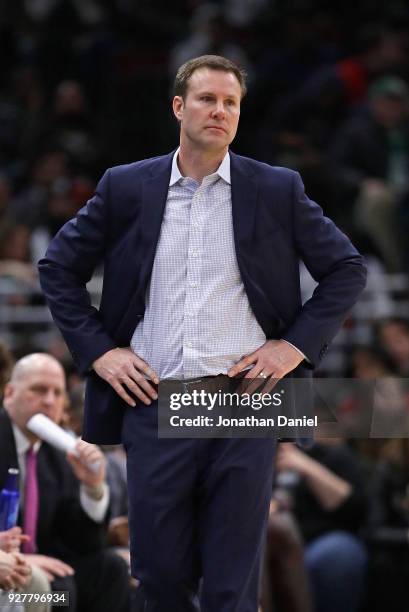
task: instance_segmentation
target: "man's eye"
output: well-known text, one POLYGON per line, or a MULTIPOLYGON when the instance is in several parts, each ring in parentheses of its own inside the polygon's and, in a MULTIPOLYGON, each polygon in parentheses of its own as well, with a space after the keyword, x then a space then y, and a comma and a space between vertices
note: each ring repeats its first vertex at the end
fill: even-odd
POLYGON ((210 101, 213 99, 209 96, 203 96, 202 95, 201 100, 206 101, 210 101))
POLYGON ((32 392, 36 394, 42 394, 42 395, 46 393, 47 391, 45 387, 37 386, 30 388, 31 392, 32 392))

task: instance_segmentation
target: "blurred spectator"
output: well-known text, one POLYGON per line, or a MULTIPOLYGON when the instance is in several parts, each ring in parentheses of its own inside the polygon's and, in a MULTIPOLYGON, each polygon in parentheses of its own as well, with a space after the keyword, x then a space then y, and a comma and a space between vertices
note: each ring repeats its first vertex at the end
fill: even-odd
POLYGON ((53 150, 46 153, 40 154, 33 160, 30 170, 26 185, 18 191, 12 202, 10 209, 10 213, 17 223, 23 223, 32 228, 47 223, 47 205, 49 197, 53 189, 57 191, 67 184, 69 174, 66 155, 60 150, 53 150))
MULTIPOLYGON (((375 23, 368 24, 358 32, 355 44, 355 53, 343 54, 339 48, 337 53, 342 56, 331 62, 330 57, 315 69, 292 95, 283 97, 283 112, 280 119, 288 130, 307 135, 317 143, 325 146, 329 142, 333 129, 352 108, 359 104, 365 102, 369 83, 385 72, 398 69, 404 60, 404 43, 401 34, 375 23)), ((315 17, 316 26, 311 33, 317 37, 319 20, 323 18, 321 13, 315 17)), ((305 30, 314 21, 306 18, 305 30)))
POLYGON ((394 361, 396 365, 397 371, 401 377, 405 377, 409 378, 409 320, 401 318, 393 317, 379 322, 375 328, 376 337, 380 345, 394 361))
MULTIPOLYGON (((13 83, 15 95, 19 110, 19 129, 18 140, 19 148, 22 158, 29 159, 37 155, 39 151, 38 147, 40 131, 47 120, 46 103, 46 97, 43 84, 35 67, 31 65, 24 65, 16 69, 14 76, 13 83)), ((14 174, 18 174, 21 169, 21 162, 12 169, 14 174)))
POLYGON ((69 220, 76 215, 78 211, 92 195, 94 191, 94 185, 90 180, 84 177, 75 177, 71 182, 64 185, 64 188, 57 190, 52 190, 47 206, 47 221, 42 227, 48 230, 49 238, 53 237, 58 230, 69 220))
POLYGON ((409 444, 407 439, 396 439, 390 441, 384 446, 379 463, 374 473, 371 489, 371 507, 368 532, 368 539, 370 547, 370 584, 368 609, 372 612, 382 612, 386 609, 390 612, 399 612, 406 608, 408 599, 409 561, 409 495, 409 444))
POLYGON ((81 3, 71 0, 47 0, 25 0, 24 5, 25 10, 30 19, 36 22, 41 22, 45 21, 51 17, 53 13, 57 12, 62 4, 70 5, 71 10, 75 12, 80 20, 85 24, 89 23, 93 23, 101 18, 101 10, 94 0, 83 0, 81 3))
POLYGON ((223 0, 223 6, 225 18, 228 23, 237 27, 241 27, 248 26, 253 23, 264 9, 268 8, 269 0, 223 0))
POLYGON ((83 88, 78 81, 62 81, 56 89, 51 115, 44 127, 40 143, 51 149, 57 149, 63 151, 67 156, 73 169, 77 171, 91 171, 98 172, 98 148, 95 135, 94 120, 90 112, 83 88))
POLYGON ((234 42, 234 38, 225 20, 223 12, 223 7, 212 3, 205 3, 197 6, 190 23, 191 34, 174 48, 170 55, 169 69, 171 74, 175 74, 180 66, 190 59, 202 55, 210 54, 213 55, 221 55, 231 60, 251 74, 249 62, 246 56, 245 50, 234 42))
POLYGON ((347 375, 363 380, 368 380, 389 376, 396 374, 396 365, 393 359, 383 350, 376 346, 361 346, 357 345, 352 351, 350 368, 347 375))
POLYGON ((325 66, 319 66, 291 98, 284 98, 283 114, 280 118, 288 128, 299 134, 308 134, 317 144, 328 145, 334 128, 350 110, 360 104, 365 103, 369 84, 379 76, 399 68, 403 64, 405 57, 405 49, 404 40, 401 34, 382 25, 369 23, 357 33, 356 52, 341 58, 331 64, 327 62, 325 66))
MULTIPOLYGON (((9 169, 13 164, 17 162, 19 155, 18 145, 19 119, 18 105, 13 98, 13 94, 6 78, 10 76, 10 72, 5 71, 2 76, 6 82, 4 84, 0 82, 0 168, 9 169)), ((4 31, 1 32, 3 38, 4 31)))
POLYGON ((61 421, 65 395, 65 379, 61 365, 51 356, 44 354, 31 354, 18 361, 4 390, 4 409, 0 413, 0 489, 10 466, 19 467, 24 530, 32 539, 22 547, 30 564, 41 568, 49 579, 54 590, 68 590, 70 594, 70 609, 80 610, 128 612, 129 598, 127 569, 124 562, 104 548, 105 520, 109 493, 105 482, 105 463, 98 448, 81 441, 77 443, 77 457, 70 453, 66 457, 59 451, 43 442, 28 430, 26 425, 29 418, 40 411, 57 423, 61 421), (99 461, 99 468, 96 472, 87 467, 87 462, 99 461))
POLYGON ((30 263, 30 233, 27 226, 23 225, 8 223, 10 224, 3 224, 2 230, 0 236, 0 259, 4 261, 17 261, 23 263, 30 263))
POLYGON ((403 240, 399 230, 398 206, 407 196, 409 187, 408 176, 409 145, 408 118, 409 87, 401 78, 388 76, 374 82, 369 89, 369 108, 351 119, 341 128, 332 145, 331 155, 336 184, 345 198, 352 198, 351 222, 371 238, 389 271, 396 271, 402 268, 402 258, 403 240))
POLYGON ((363 440, 373 438, 385 438, 398 435, 409 435, 409 398, 403 381, 397 378, 397 369, 395 360, 391 357, 385 349, 378 345, 372 346, 356 346, 352 351, 350 367, 346 374, 352 377, 351 392, 338 406, 339 421, 342 423, 344 435, 351 438, 358 438, 354 442, 354 447, 362 451, 362 456, 368 456, 373 458, 370 446, 373 440, 368 444, 363 440))
POLYGON ((367 562, 367 553, 358 533, 366 517, 366 501, 362 474, 359 459, 345 443, 339 440, 321 440, 307 452, 302 451, 292 444, 282 444, 278 446, 277 463, 277 489, 274 495, 278 502, 292 509, 305 542, 305 563, 309 574, 316 612, 357 612, 363 600, 367 562))
POLYGON ((27 226, 14 223, 10 221, 5 221, 0 226, 0 279, 3 285, 3 289, 7 289, 8 295, 6 299, 7 303, 12 304, 23 304, 29 301, 31 293, 36 290, 36 286, 37 272, 31 261, 30 244, 30 232, 27 226))

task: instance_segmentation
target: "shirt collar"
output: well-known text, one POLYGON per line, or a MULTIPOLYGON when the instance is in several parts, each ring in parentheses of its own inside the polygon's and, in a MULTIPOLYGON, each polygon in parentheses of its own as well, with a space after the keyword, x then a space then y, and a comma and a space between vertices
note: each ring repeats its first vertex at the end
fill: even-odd
MULTIPOLYGON (((20 456, 24 456, 31 446, 31 442, 24 434, 18 426, 12 423, 12 427, 15 440, 17 455, 20 456)), ((41 441, 37 440, 33 446, 35 452, 37 453, 41 445, 41 441)))
MULTIPOLYGON (((217 170, 213 173, 216 174, 226 182, 231 185, 230 160, 230 156, 227 150, 226 154, 217 170)), ((184 178, 180 172, 177 161, 178 156, 180 148, 180 146, 174 154, 172 162, 172 167, 170 181, 169 186, 172 186, 180 180, 184 178)))

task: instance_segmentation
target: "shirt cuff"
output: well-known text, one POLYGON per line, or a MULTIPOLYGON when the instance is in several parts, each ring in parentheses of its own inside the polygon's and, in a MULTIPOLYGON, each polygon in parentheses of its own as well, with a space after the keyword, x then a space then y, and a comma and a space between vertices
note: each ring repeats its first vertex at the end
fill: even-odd
POLYGON ((101 498, 97 500, 94 499, 89 496, 86 491, 86 487, 82 484, 80 486, 80 501, 82 508, 87 515, 94 521, 98 523, 102 523, 106 515, 108 507, 109 501, 109 488, 106 482, 102 484, 103 490, 103 494, 101 498))
POLYGON ((304 359, 309 363, 311 363, 310 362, 306 356, 305 356, 303 352, 291 343, 284 339, 281 340, 285 342, 294 348, 303 358, 304 359))

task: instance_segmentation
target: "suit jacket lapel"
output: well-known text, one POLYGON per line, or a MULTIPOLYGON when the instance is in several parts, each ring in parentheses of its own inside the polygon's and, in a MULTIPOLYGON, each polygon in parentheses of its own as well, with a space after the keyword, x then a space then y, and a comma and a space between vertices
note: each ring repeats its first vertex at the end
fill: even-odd
POLYGON ((142 193, 140 227, 137 233, 139 240, 136 246, 141 265, 139 281, 124 315, 118 327, 115 338, 119 343, 128 343, 129 335, 134 328, 138 317, 143 309, 143 302, 152 269, 167 199, 172 163, 174 151, 153 163, 148 175, 142 183, 142 193))
POLYGON ((254 234, 258 204, 259 188, 258 181, 250 164, 244 159, 230 152, 231 164, 231 183, 232 205, 233 227, 237 260, 244 287, 252 309, 259 323, 268 337, 272 336, 283 329, 284 323, 281 317, 267 297, 265 292, 255 276, 252 264, 254 260, 254 234))
POLYGON ((172 160, 174 151, 158 162, 158 165, 151 169, 151 176, 144 181, 142 189, 141 240, 141 253, 143 254, 140 281, 140 289, 145 290, 152 271, 153 264, 160 233, 168 192, 172 160))
POLYGON ((250 247, 256 215, 258 185, 252 169, 246 163, 245 161, 230 151, 231 167, 231 186, 233 226, 236 254, 239 264, 245 254, 246 248, 250 247))

